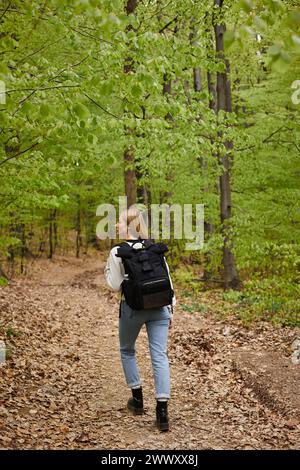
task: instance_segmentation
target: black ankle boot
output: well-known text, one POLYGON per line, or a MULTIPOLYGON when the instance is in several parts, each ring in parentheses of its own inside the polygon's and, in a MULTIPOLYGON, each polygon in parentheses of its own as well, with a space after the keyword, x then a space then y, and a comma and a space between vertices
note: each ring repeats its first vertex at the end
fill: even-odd
POLYGON ((158 401, 157 399, 156 412, 156 424, 159 430, 162 431, 168 431, 169 429, 168 407, 168 401, 158 401))
POLYGON ((131 389, 132 391, 132 398, 129 399, 126 407, 136 415, 140 415, 144 413, 143 402, 143 398, 142 387, 135 389, 131 389))

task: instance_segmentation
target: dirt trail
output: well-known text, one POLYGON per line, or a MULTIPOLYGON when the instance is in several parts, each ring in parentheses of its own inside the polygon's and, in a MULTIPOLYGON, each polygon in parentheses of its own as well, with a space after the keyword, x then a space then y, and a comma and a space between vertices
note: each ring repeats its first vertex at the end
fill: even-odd
POLYGON ((276 386, 272 391, 261 381, 264 371, 251 374, 252 361, 246 374, 247 354, 258 354, 261 363, 265 357, 276 356, 279 370, 283 363, 285 382, 291 379, 291 393, 296 393, 300 367, 290 365, 290 345, 299 330, 279 329, 266 325, 250 329, 216 320, 199 313, 190 314, 180 308, 180 292, 177 293, 178 306, 169 341, 169 352, 172 380, 172 397, 170 404, 171 432, 161 434, 154 426, 155 401, 153 381, 146 332, 143 328, 137 343, 137 352, 144 388, 146 415, 131 417, 125 406, 130 394, 123 377, 118 348, 118 295, 109 291, 105 284, 103 273, 105 259, 98 255, 82 259, 57 256, 54 261, 41 260, 34 265, 27 277, 15 279, 10 286, 0 288, 0 340, 5 333, 10 356, 5 365, 0 366, 0 448, 9 449, 278 449, 298 449, 300 441, 300 415, 296 396, 289 400, 276 395, 276 386))

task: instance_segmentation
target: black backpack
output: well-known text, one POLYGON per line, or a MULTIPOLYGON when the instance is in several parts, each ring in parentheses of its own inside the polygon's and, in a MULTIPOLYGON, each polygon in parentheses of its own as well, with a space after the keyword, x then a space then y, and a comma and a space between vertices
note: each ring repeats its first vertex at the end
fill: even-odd
POLYGON ((127 304, 133 309, 138 310, 160 307, 172 304, 172 299, 174 292, 171 285, 167 267, 164 258, 164 254, 168 249, 167 245, 163 243, 156 243, 148 239, 139 239, 133 242, 131 246, 125 242, 114 246, 119 246, 116 256, 121 258, 124 266, 125 273, 129 276, 124 279, 121 285, 127 304), (135 243, 142 243, 143 248, 134 248, 135 243))

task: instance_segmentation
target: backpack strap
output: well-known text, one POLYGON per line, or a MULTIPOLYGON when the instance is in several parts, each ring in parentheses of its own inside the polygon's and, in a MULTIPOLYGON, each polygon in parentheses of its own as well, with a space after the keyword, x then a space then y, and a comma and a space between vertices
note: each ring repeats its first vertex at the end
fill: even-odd
POLYGON ((150 239, 143 239, 139 237, 139 239, 132 242, 134 243, 131 244, 131 248, 133 248, 136 243, 140 243, 146 248, 147 248, 152 245, 154 244, 152 240, 150 239))
POLYGON ((125 258, 131 258, 132 256, 131 250, 131 246, 126 243, 127 242, 123 242, 118 245, 114 245, 120 247, 115 255, 116 257, 125 258))
MULTIPOLYGON (((131 258, 134 253, 139 252, 142 248, 134 248, 135 243, 142 243, 147 251, 150 250, 158 254, 162 254, 169 250, 166 244, 160 242, 156 243, 150 239, 140 240, 136 240, 130 245, 126 242, 122 242, 113 246, 120 246, 115 256, 123 258, 131 258)), ((145 262, 148 258, 148 255, 146 253, 144 254, 141 253, 140 258, 141 256, 141 261, 145 262), (144 255, 144 260, 143 258, 144 255)), ((149 265, 146 269, 147 270, 149 269, 149 265)))
MULTIPOLYGON (((146 249, 153 245, 154 244, 152 240, 150 239, 143 239, 139 238, 139 239, 133 241, 131 245, 130 245, 126 242, 131 240, 129 240, 119 243, 115 244, 112 248, 118 246, 123 249, 119 250, 118 249, 118 253, 121 253, 125 255, 127 251, 128 253, 133 249, 135 250, 133 251, 140 250, 140 248, 138 249, 134 248, 134 245, 137 243, 141 243, 146 249), (125 249, 122 248, 124 247, 125 249)), ((118 256, 118 254, 115 255, 118 256)))

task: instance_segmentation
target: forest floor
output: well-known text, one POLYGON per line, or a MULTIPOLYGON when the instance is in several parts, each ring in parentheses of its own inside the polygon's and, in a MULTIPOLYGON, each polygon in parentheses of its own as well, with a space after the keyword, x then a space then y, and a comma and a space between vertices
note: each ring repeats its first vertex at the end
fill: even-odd
MULTIPOLYGON (((171 430, 167 433, 160 433, 154 426, 155 404, 154 386, 146 333, 143 327, 137 342, 137 355, 143 381, 146 414, 135 417, 128 412, 126 405, 130 392, 125 383, 118 348, 118 317, 119 295, 110 291, 106 286, 103 272, 105 258, 102 253, 80 259, 68 256, 57 256, 52 260, 41 259, 34 263, 26 276, 17 277, 7 287, 0 287, 0 339, 4 338, 9 349, 7 363, 0 365, 0 449, 251 449, 297 449, 300 444, 300 367, 291 363, 291 344, 300 334, 299 329, 277 328, 264 321, 247 328, 237 321, 224 321, 202 312, 189 312, 180 307, 183 302, 180 291, 176 290, 177 306, 169 339, 172 396, 169 407, 171 430)), ((214 306, 213 292, 204 292, 200 303, 214 306)))

